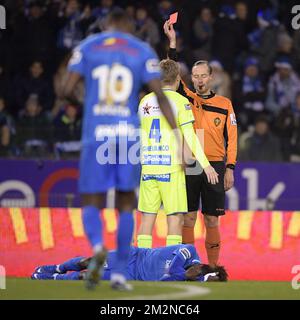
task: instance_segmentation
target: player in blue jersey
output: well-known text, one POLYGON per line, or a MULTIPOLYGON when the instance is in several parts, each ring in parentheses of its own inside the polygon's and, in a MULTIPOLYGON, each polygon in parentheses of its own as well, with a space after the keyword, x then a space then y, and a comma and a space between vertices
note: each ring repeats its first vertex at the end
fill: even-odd
MULTIPOLYGON (((227 272, 223 266, 211 267, 205 264, 202 264, 194 246, 190 245, 175 245, 166 247, 151 249, 131 247, 129 258, 126 269, 126 276, 128 280, 153 281, 184 281, 188 280, 193 281, 227 281, 227 272)), ((36 269, 31 278, 35 280, 84 280, 87 274, 85 270, 91 258, 80 257, 76 257, 61 264, 41 266, 36 269)), ((102 280, 108 280, 117 262, 117 255, 116 251, 110 251, 107 256, 107 260, 104 265, 104 272, 102 276, 102 280)))
POLYGON ((119 211, 119 222, 117 234, 117 262, 111 276, 111 284, 114 289, 131 289, 127 283, 124 272, 129 254, 133 231, 134 222, 132 212, 135 207, 135 196, 134 189, 139 185, 139 160, 137 156, 132 160, 128 155, 136 154, 139 148, 136 128, 140 127, 137 112, 139 90, 143 84, 147 84, 150 90, 155 92, 161 109, 172 128, 177 128, 169 103, 161 89, 159 66, 157 56, 149 45, 129 34, 133 29, 132 22, 123 10, 115 9, 109 15, 107 21, 107 31, 89 37, 80 44, 74 51, 69 63, 69 75, 62 95, 71 101, 77 100, 74 93, 78 82, 83 78, 85 85, 85 96, 82 137, 82 148, 80 162, 79 190, 82 196, 83 216, 83 224, 86 235, 93 249, 94 255, 90 262, 86 279, 87 288, 92 288, 97 284, 106 255, 106 251, 103 245, 101 221, 99 217, 99 210, 105 207, 106 194, 109 188, 116 188, 116 207, 119 211))

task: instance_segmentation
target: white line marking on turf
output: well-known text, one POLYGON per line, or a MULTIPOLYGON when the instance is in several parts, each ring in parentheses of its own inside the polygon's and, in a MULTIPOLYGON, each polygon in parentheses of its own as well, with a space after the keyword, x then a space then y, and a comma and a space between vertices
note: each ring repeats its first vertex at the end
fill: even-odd
MULTIPOLYGON (((179 292, 171 293, 167 293, 155 295, 147 295, 131 296, 127 298, 118 298, 115 300, 132 300, 130 299, 137 300, 162 300, 186 298, 197 296, 206 295, 210 293, 212 291, 208 288, 184 284, 173 285, 167 285, 167 284, 162 287, 178 289, 182 290, 179 292)), ((147 286, 152 286, 148 284, 147 286)))

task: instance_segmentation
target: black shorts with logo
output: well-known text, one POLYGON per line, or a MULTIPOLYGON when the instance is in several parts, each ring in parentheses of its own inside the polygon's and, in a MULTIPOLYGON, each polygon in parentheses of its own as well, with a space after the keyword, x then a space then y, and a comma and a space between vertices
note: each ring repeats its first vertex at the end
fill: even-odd
POLYGON ((199 170, 202 170, 198 162, 196 162, 192 165, 189 165, 186 169, 186 183, 188 206, 188 212, 197 211, 199 208, 200 197, 201 199, 202 209, 202 213, 207 215, 218 216, 225 214, 225 196, 224 183, 225 165, 223 161, 211 161, 210 163, 214 168, 218 174, 219 183, 215 185, 208 183, 207 177, 203 170, 200 175, 199 170), (198 174, 194 174, 197 172, 197 168, 198 174))

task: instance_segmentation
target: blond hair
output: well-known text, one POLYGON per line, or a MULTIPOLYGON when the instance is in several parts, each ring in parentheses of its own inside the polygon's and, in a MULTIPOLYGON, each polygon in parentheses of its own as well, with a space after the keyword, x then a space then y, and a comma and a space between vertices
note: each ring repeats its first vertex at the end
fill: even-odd
POLYGON ((162 74, 162 82, 167 85, 171 85, 175 83, 176 79, 179 74, 179 68, 178 63, 173 60, 169 59, 165 59, 160 62, 160 66, 162 74))

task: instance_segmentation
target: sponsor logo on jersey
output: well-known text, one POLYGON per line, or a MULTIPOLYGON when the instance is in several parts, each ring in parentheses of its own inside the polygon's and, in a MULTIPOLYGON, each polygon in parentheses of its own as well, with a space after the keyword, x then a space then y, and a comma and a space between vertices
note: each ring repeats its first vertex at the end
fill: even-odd
POLYGON ((147 102, 145 106, 143 106, 143 109, 144 115, 147 114, 151 115, 150 114, 150 110, 152 107, 153 106, 149 106, 147 102))
POLYGON ((95 133, 96 141, 102 141, 103 137, 108 137, 127 136, 132 136, 136 133, 136 129, 133 125, 129 124, 118 124, 114 125, 98 125, 95 129, 95 133))
POLYGON ((144 174, 143 173, 142 178, 143 181, 154 180, 161 182, 170 182, 170 174, 158 174, 154 175, 150 174, 144 174))
POLYGON ((236 120, 235 114, 233 113, 230 114, 230 119, 231 125, 237 125, 236 120))
POLYGON ((127 44, 127 41, 124 39, 112 37, 111 37, 109 38, 108 38, 103 41, 103 45, 105 46, 118 45, 122 45, 127 44))
POLYGON ((154 155, 144 154, 142 164, 145 165, 171 165, 171 156, 169 155, 154 155))
POLYGON ((118 116, 125 117, 129 117, 131 114, 130 108, 129 108, 126 106, 121 105, 117 106, 113 105, 103 105, 97 104, 93 106, 93 111, 94 115, 99 116, 99 115, 118 116))
POLYGON ((147 72, 151 73, 160 72, 159 61, 156 59, 148 59, 146 62, 146 68, 147 72))

